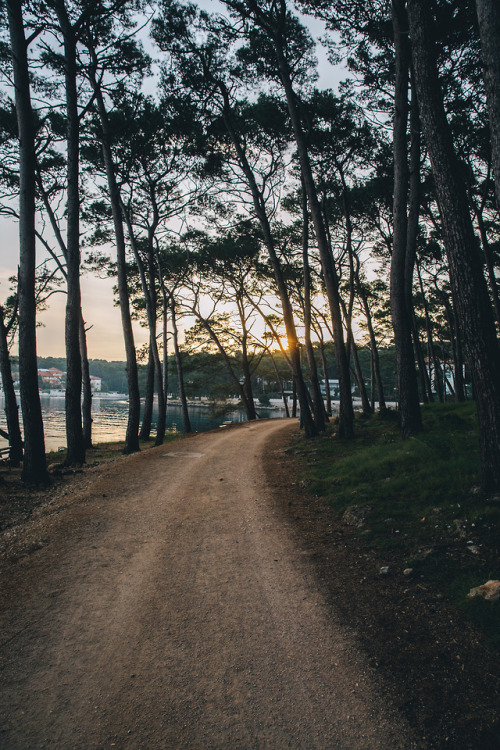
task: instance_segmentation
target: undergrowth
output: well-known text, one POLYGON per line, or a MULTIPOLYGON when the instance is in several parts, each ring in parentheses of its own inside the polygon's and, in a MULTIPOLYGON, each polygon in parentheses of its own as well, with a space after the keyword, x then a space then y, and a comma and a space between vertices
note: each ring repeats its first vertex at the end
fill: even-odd
POLYGON ((413 576, 433 586, 480 627, 500 650, 500 601, 490 602, 467 596, 471 588, 500 577, 499 542, 500 520, 500 496, 484 498, 479 489, 480 473, 477 428, 474 403, 430 405, 423 408, 424 429, 419 435, 404 441, 400 438, 396 414, 392 412, 367 418, 359 417, 356 422, 356 438, 350 442, 336 439, 334 423, 324 436, 313 440, 300 439, 292 451, 300 456, 302 478, 309 492, 324 498, 333 511, 347 519, 359 519, 359 526, 353 525, 356 534, 401 576, 405 568, 411 568, 413 576))

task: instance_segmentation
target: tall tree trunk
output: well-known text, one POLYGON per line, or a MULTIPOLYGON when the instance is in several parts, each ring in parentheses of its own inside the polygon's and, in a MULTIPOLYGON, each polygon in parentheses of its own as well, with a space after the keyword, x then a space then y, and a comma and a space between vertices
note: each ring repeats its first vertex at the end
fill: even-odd
POLYGON ((82 368, 80 348, 81 298, 80 289, 80 206, 79 183, 80 125, 78 109, 76 44, 74 29, 69 20, 64 0, 55 0, 55 8, 64 43, 65 90, 67 125, 67 232, 66 277, 67 287, 65 329, 66 367, 66 388, 65 403, 66 411, 67 465, 85 463, 85 443, 83 434, 81 402, 82 380, 82 368))
POLYGON ((19 414, 12 374, 10 357, 8 345, 8 327, 5 325, 3 308, 0 305, 0 374, 2 382, 4 395, 4 401, 9 443, 9 457, 10 463, 14 466, 19 466, 23 456, 23 446, 20 427, 19 414))
POLYGON ((352 314, 347 308, 345 302, 341 299, 341 305, 347 329, 347 344, 346 348, 349 353, 349 359, 352 354, 354 377, 360 393, 363 414, 368 415, 372 413, 372 411, 359 361, 357 350, 353 335, 351 322, 352 314))
POLYGON ((326 408, 328 418, 332 413, 332 401, 330 385, 328 377, 328 372, 325 351, 324 341, 322 339, 320 342, 320 354, 323 374, 325 385, 326 408))
POLYGON ((165 399, 165 419, 167 414, 168 388, 169 379, 168 366, 168 297, 161 271, 158 271, 162 300, 162 359, 163 381, 163 387, 165 399))
POLYGON ((500 300, 498 290, 498 283, 495 271, 494 259, 492 249, 488 237, 482 212, 473 202, 473 208, 476 218, 486 262, 486 266, 489 284, 493 302, 493 307, 495 314, 497 330, 500 330, 500 300))
POLYGON ((444 401, 444 393, 440 377, 441 367, 437 357, 432 330, 432 322, 430 317, 429 310, 421 273, 419 264, 417 264, 417 268, 418 280, 423 303, 427 341, 427 346, 429 361, 429 367, 432 367, 434 371, 434 381, 438 398, 441 403, 444 401))
POLYGON ((497 0, 476 0, 476 6, 480 31, 483 65, 483 70, 489 116, 493 167, 498 208, 500 212, 500 8, 497 0))
MULTIPOLYGON (((450 339, 452 348, 453 366, 453 380, 454 382, 453 389, 454 400, 458 402, 465 402, 465 393, 463 377, 463 366, 460 355, 460 346, 458 338, 453 307, 447 295, 442 293, 443 304, 450 333, 450 339)), ((439 290, 436 283, 436 288, 439 290)))
POLYGON ((22 478, 26 483, 35 484, 48 482, 43 423, 38 384, 36 333, 35 268, 36 263, 35 218, 35 195, 36 173, 34 124, 30 93, 30 84, 27 53, 27 45, 24 32, 21 4, 18 0, 6 0, 14 76, 15 100, 19 138, 19 221, 20 255, 18 291, 19 295, 19 367, 21 400, 24 432, 24 456, 22 478))
POLYGON ((249 410, 249 420, 253 420, 257 419, 257 414, 254 401, 253 390, 251 380, 251 372, 247 347, 247 336, 245 331, 244 333, 242 347, 242 370, 244 383, 243 385, 249 410))
POLYGON ((155 383, 155 365, 150 344, 148 354, 147 372, 146 381, 146 389, 142 422, 139 434, 139 440, 147 441, 150 439, 152 424, 155 383))
POLYGON ((264 199, 259 189, 253 172, 232 121, 228 90, 220 83, 220 90, 225 103, 223 116, 227 131, 233 144, 252 195, 254 210, 262 231, 264 243, 268 254, 282 307, 284 324, 286 329, 293 377, 301 411, 301 419, 307 437, 317 436, 317 429, 310 411, 307 390, 304 380, 300 359, 299 345, 292 308, 290 301, 287 287, 276 251, 275 244, 268 218, 264 199))
POLYGON ((423 403, 432 403, 434 400, 428 371, 425 362, 425 358, 423 352, 422 345, 420 340, 416 317, 413 310, 412 317, 412 331, 415 354, 416 354, 418 365, 418 374, 420 378, 422 399, 423 403))
POLYGON ((243 378, 243 385, 249 410, 249 419, 253 420, 257 419, 251 376, 251 369, 248 348, 248 331, 244 305, 245 290, 242 284, 236 292, 235 302, 240 320, 240 324, 242 332, 242 362, 241 362, 243 378))
POLYGON ((82 311, 80 309, 79 341, 82 369, 82 390, 83 394, 82 401, 82 423, 85 449, 92 449, 92 396, 93 398, 90 376, 90 372, 85 324, 82 311))
POLYGON ((292 125, 300 166, 303 183, 307 197, 315 232, 332 320, 340 394, 338 435, 342 438, 351 438, 354 434, 354 417, 348 360, 344 339, 338 277, 328 239, 319 201, 297 103, 297 96, 293 88, 285 55, 279 43, 274 39, 278 68, 286 99, 292 125))
POLYGON ((117 283, 126 357, 126 364, 129 404, 124 453, 129 454, 140 450, 138 436, 140 421, 140 399, 138 377, 137 361, 130 308, 126 262, 126 248, 123 224, 120 193, 116 178, 111 145, 110 131, 107 113, 103 95, 93 70, 90 77, 96 100, 101 128, 101 139, 113 220, 116 246, 117 268, 117 283))
POLYGON ((432 167, 442 223, 444 239, 449 265, 451 285, 459 323, 459 332, 463 340, 467 362, 472 374, 478 413, 483 489, 487 491, 500 489, 500 383, 498 377, 500 370, 500 353, 486 283, 476 245, 466 192, 453 146, 450 128, 446 117, 438 75, 432 31, 433 6, 426 0, 409 0, 408 5, 413 61, 422 126, 432 167))
POLYGON ((295 418, 297 417, 297 390, 295 380, 293 380, 292 393, 292 417, 295 418))
POLYGON ((183 429, 184 433, 189 434, 192 430, 189 414, 184 379, 184 375, 182 361, 182 356, 179 345, 178 336, 178 330, 176 316, 176 305, 175 300, 171 298, 170 306, 173 335, 174 352, 176 364, 178 380, 179 396, 181 403, 181 407, 183 423, 183 429))
POLYGON ((302 206, 302 220, 303 224, 302 235, 302 252, 304 287, 304 339, 310 377, 313 407, 314 418, 316 426, 319 432, 325 432, 325 412, 322 393, 320 387, 317 366, 311 339, 311 274, 309 264, 309 216, 307 204, 307 196, 302 182, 301 196, 302 206))
POLYGON ((357 273, 358 289, 362 303, 370 339, 370 346, 372 358, 373 373, 377 389, 379 410, 383 412, 386 408, 386 402, 380 368, 380 363, 377 343, 374 330, 371 312, 366 292, 363 288, 357 273))
MULTIPOLYGON (((156 307, 155 278, 153 272, 149 274, 149 284, 143 259, 138 248, 133 226, 128 209, 121 203, 130 241, 139 272, 146 309, 150 339, 150 351, 153 357, 156 379, 156 390, 158 397, 158 419, 155 446, 161 445, 164 439, 166 426, 166 412, 164 400, 163 382, 161 364, 156 337, 156 307)), ((152 258, 150 253, 149 258, 151 271, 152 258)))
POLYGON ((267 349, 268 353, 271 359, 276 376, 277 380, 278 381, 287 419, 290 418, 290 414, 287 395, 285 393, 283 381, 280 374, 275 360, 270 349, 267 349))
POLYGON ((408 210, 408 186, 409 180, 407 138, 408 110, 408 94, 410 53, 404 0, 392 0, 392 11, 396 71, 395 94, 395 107, 393 129, 394 178, 393 219, 393 243, 390 274, 390 299, 397 363, 400 422, 402 437, 406 438, 422 429, 422 425, 411 328, 411 314, 408 308, 408 210))
POLYGON ((355 378, 360 394, 362 409, 362 413, 365 415, 369 415, 373 413, 373 408, 372 408, 366 387, 365 381, 359 359, 358 348, 353 338, 352 340, 352 355, 355 378))

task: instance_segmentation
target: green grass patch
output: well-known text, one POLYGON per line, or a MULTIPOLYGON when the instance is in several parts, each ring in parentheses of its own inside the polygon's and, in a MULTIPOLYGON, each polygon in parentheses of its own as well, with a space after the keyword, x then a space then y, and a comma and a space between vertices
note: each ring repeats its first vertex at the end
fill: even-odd
POLYGON ((474 403, 429 405, 423 408, 424 429, 419 435, 408 440, 401 440, 395 412, 356 420, 356 439, 349 441, 337 440, 333 424, 325 436, 308 441, 301 437, 293 451, 301 456, 301 477, 310 492, 324 498, 333 511, 342 516, 348 508, 352 516, 360 507, 364 522, 354 532, 397 572, 411 566, 414 577, 432 584, 479 626, 500 647, 500 604, 466 598, 470 588, 500 577, 499 545, 500 517, 500 498, 484 498, 479 491, 480 473, 477 427, 474 403))

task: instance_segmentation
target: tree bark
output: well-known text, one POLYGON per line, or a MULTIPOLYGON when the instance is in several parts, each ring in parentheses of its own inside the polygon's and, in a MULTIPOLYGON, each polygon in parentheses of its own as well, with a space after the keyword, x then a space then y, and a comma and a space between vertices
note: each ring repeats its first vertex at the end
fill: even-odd
POLYGON ((317 429, 310 411, 307 392, 300 361, 300 353, 293 313, 286 284, 276 251, 275 244, 266 210, 264 199, 258 187, 252 170, 231 119, 231 112, 228 92, 223 84, 218 84, 224 100, 224 109, 223 116, 227 131, 232 141, 246 179, 251 192, 255 213, 260 225, 264 242, 272 268, 283 312, 283 318, 286 330, 293 377, 300 406, 302 423, 307 437, 317 436, 317 429))
POLYGON ((401 436, 406 438, 420 431, 422 427, 411 327, 411 315, 408 305, 409 266, 408 261, 408 185, 409 181, 407 135, 408 113, 408 95, 410 54, 404 0, 392 0, 392 12, 396 70, 395 93, 395 105, 393 131, 394 181, 393 216, 393 242, 390 275, 390 299, 397 363, 400 420, 401 436))
POLYGON ((181 403, 181 407, 184 433, 188 434, 192 432, 192 429, 189 414, 184 381, 184 375, 182 363, 182 355, 179 347, 178 332, 175 307, 176 307, 175 300, 171 298, 170 306, 173 334, 174 352, 176 364, 178 380, 179 396, 181 403))
POLYGON ((67 129, 66 136, 67 158, 67 208, 66 277, 67 288, 65 328, 66 366, 66 389, 65 402, 66 412, 67 464, 83 464, 85 460, 85 444, 83 435, 81 401, 82 379, 82 368, 80 348, 81 296, 80 291, 80 205, 79 182, 80 125, 78 109, 76 43, 74 30, 69 20, 64 0, 56 0, 55 9, 63 38, 67 129))
POLYGON ((146 385, 146 389, 144 403, 144 408, 142 422, 139 434, 139 440, 147 441, 150 439, 152 424, 155 378, 155 366, 150 343, 148 354, 146 385))
POLYGON ((370 346, 372 358, 373 373, 377 389, 379 410, 383 412, 386 408, 386 404, 384 391, 380 368, 380 363, 377 344, 373 325, 370 307, 368 301, 367 295, 363 288, 358 274, 357 276, 358 286, 358 292, 361 298, 370 340, 370 346))
POLYGON ((92 449, 92 389, 91 385, 85 324, 82 311, 80 310, 79 340, 82 368, 82 424, 85 449, 92 449))
POLYGON ((413 61, 422 126, 432 167, 442 223, 444 239, 449 265, 451 286, 457 313, 460 334, 463 341, 467 363, 471 371, 478 412, 483 489, 487 491, 500 489, 500 385, 498 377, 500 370, 500 353, 488 293, 472 224, 467 196, 454 149, 449 125, 445 112, 432 40, 431 24, 433 7, 427 0, 409 0, 408 7, 413 61))
POLYGON ((270 349, 267 349, 268 353, 271 359, 276 376, 277 380, 278 381, 287 419, 290 418, 290 414, 287 395, 285 393, 283 381, 280 374, 275 360, 270 349))
POLYGON ((7 7, 15 90, 15 102, 18 126, 19 142, 19 220, 20 254, 18 293, 19 297, 19 363, 20 387, 24 434, 24 456, 22 478, 27 484, 48 483, 43 423, 38 384, 36 337, 35 267, 36 263, 35 196, 36 172, 34 122, 31 103, 29 71, 21 5, 17 0, 7 0, 7 7))
POLYGON ((500 212, 500 8, 497 0, 475 0, 480 32, 483 64, 483 71, 489 115, 493 168, 497 205, 500 212))
POLYGON ((421 342, 416 318, 414 311, 412 312, 412 329, 413 343, 418 365, 418 375, 420 379, 422 400, 425 404, 434 402, 429 375, 426 365, 421 342))
POLYGON ((126 248, 124 232, 120 193, 116 178, 112 153, 110 132, 107 112, 103 96, 95 75, 95 71, 91 70, 90 77, 96 100, 101 128, 101 142, 107 178, 115 234, 117 265, 117 283, 126 357, 126 364, 129 404, 124 453, 129 454, 140 450, 138 436, 140 421, 140 399, 138 379, 137 361, 130 309, 126 262, 126 248))
POLYGON ((486 266, 488 279, 493 302, 493 307, 495 314, 497 328, 500 332, 500 300, 498 290, 498 283, 495 271, 494 259, 492 249, 488 237, 482 212, 473 202, 473 208, 476 218, 486 262, 486 266))
POLYGON ((310 377, 313 407, 314 419, 317 428, 319 432, 325 432, 325 410, 319 380, 317 366, 311 339, 311 273, 309 265, 309 217, 307 203, 307 198, 304 186, 302 183, 301 197, 303 222, 302 236, 303 245, 302 252, 304 287, 304 338, 310 377))
POLYGON ((345 344, 340 301, 339 284, 331 249, 329 245, 305 139, 300 116, 297 105, 297 97, 292 85, 289 68, 283 51, 278 41, 273 39, 279 73, 286 99, 292 125, 301 171, 302 180, 307 197, 315 232, 332 320, 340 394, 338 435, 342 438, 352 438, 354 434, 354 417, 348 360, 345 344))
MULTIPOLYGON (((139 272, 145 302, 150 338, 150 351, 153 357, 156 379, 156 390, 158 397, 158 419, 155 446, 161 445, 164 439, 166 426, 166 413, 161 364, 156 337, 156 307, 155 278, 154 273, 149 273, 149 285, 144 263, 138 247, 129 211, 122 203, 122 208, 128 231, 130 241, 139 272)), ((149 261, 151 269, 152 258, 150 253, 149 261)))

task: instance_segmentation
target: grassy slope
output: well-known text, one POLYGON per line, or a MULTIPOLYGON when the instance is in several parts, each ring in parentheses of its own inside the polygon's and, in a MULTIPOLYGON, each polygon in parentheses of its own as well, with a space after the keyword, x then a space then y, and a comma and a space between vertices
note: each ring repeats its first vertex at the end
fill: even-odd
POLYGON ((378 551, 387 561, 392 575, 403 575, 403 569, 412 568, 411 575, 432 583, 452 604, 462 609, 471 620, 482 629, 496 647, 500 649, 500 601, 487 602, 480 598, 468 599, 469 588, 500 577, 500 496, 485 499, 479 492, 479 463, 477 433, 474 404, 432 405, 424 408, 424 432, 405 442, 399 436, 396 415, 390 412, 384 419, 377 415, 357 421, 357 438, 351 442, 333 440, 334 424, 327 435, 313 441, 300 440, 293 451, 301 457, 303 479, 309 491, 324 498, 335 513, 342 514, 349 508, 356 514, 365 516, 364 522, 355 530, 366 545, 378 551))

